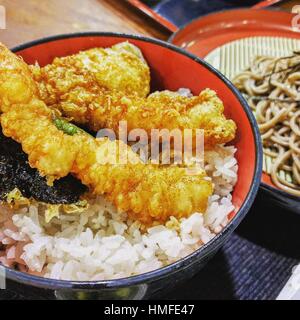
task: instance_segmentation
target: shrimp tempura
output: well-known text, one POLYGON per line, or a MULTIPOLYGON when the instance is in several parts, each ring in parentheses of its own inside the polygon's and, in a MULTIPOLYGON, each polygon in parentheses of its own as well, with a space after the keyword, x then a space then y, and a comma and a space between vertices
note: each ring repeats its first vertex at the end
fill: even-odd
POLYGON ((144 164, 134 152, 125 144, 119 141, 111 141, 107 139, 95 139, 80 129, 73 128, 67 132, 60 130, 54 122, 55 114, 38 96, 37 89, 27 65, 19 58, 8 50, 4 45, 0 44, 0 100, 1 124, 5 135, 12 138, 21 144, 24 151, 28 154, 30 165, 38 169, 41 175, 47 176, 49 182, 64 176, 70 172, 84 183, 97 195, 103 195, 116 205, 117 209, 128 212, 129 216, 149 225, 155 221, 164 222, 171 216, 178 218, 189 216, 193 212, 205 212, 208 200, 213 190, 212 183, 203 170, 199 169, 194 175, 187 175, 186 169, 177 167, 161 167, 149 164, 144 164), (111 159, 114 153, 117 159, 128 153, 129 161, 125 164, 118 162, 112 163, 111 159))
MULTIPOLYGON (((192 129, 194 138, 196 133, 195 129, 203 129, 204 135, 204 145, 206 149, 212 148, 217 144, 221 144, 229 142, 234 139, 236 131, 236 125, 234 121, 226 119, 223 113, 224 107, 222 102, 213 90, 207 89, 201 92, 199 96, 185 97, 177 93, 168 91, 156 92, 145 98, 130 96, 125 97, 121 94, 116 92, 104 93, 99 95, 88 109, 84 118, 86 123, 92 130, 97 131, 102 128, 109 128, 117 132, 120 121, 126 121, 128 131, 138 128, 144 129, 150 138, 152 128, 161 130, 166 128, 170 132, 174 129, 179 129, 183 135, 185 129, 192 129)), ((64 115, 68 115, 68 110, 60 109, 64 115)), ((64 108, 64 104, 60 104, 61 108, 64 108)))

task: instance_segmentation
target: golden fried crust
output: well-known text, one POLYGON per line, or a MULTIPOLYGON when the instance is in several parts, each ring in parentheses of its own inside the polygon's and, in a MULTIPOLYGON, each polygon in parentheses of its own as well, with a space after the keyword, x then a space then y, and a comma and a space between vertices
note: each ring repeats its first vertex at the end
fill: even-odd
POLYGON ((109 164, 104 165, 99 163, 105 159, 105 153, 109 158, 112 150, 117 150, 117 154, 125 154, 126 151, 131 158, 137 157, 128 146, 119 141, 110 141, 105 139, 96 141, 89 140, 82 144, 82 148, 80 153, 76 160, 77 169, 76 167, 77 176, 85 184, 91 187, 96 194, 104 194, 119 210, 128 212, 130 217, 135 220, 138 220, 145 224, 151 224, 153 221, 164 222, 171 216, 179 218, 188 216, 194 211, 203 212, 206 210, 208 197, 212 194, 213 190, 211 181, 206 176, 204 171, 199 170, 198 175, 188 176, 185 169, 176 167, 162 168, 153 165, 141 163, 138 159, 136 164, 127 163, 126 165, 118 164, 113 165, 109 164))
POLYGON ((64 101, 72 103, 70 92, 76 94, 73 102, 79 107, 84 108, 89 101, 90 95, 95 94, 101 89, 122 91, 125 94, 135 94, 142 97, 146 97, 149 93, 150 89, 150 70, 142 55, 141 51, 136 47, 128 42, 124 42, 116 45, 111 48, 96 48, 81 52, 77 54, 60 58, 55 58, 53 63, 42 68, 36 65, 31 67, 34 78, 39 84, 41 98, 49 105, 64 101))
POLYGON ((16 103, 26 103, 30 101, 34 95, 38 92, 35 84, 30 75, 29 68, 25 67, 25 63, 19 58, 17 58, 11 54, 9 50, 4 46, 0 44, 0 61, 1 65, 0 74, 0 89, 1 103, 0 110, 3 111, 7 105, 9 106, 16 103))
POLYGON ((68 135, 57 129, 53 123, 52 112, 37 96, 35 84, 25 63, 0 44, 0 97, 1 123, 5 135, 12 138, 22 144, 23 149, 29 156, 30 165, 38 169, 42 175, 46 175, 51 180, 65 176, 70 172, 84 183, 96 194, 103 195, 116 205, 119 210, 128 212, 129 216, 146 224, 150 224, 155 221, 164 222, 171 216, 179 218, 187 216, 196 211, 201 212, 205 211, 209 197, 213 191, 212 183, 202 170, 191 176, 186 174, 185 168, 174 167, 164 168, 148 164, 143 164, 135 153, 125 144, 119 141, 110 141, 106 139, 97 140, 82 131, 72 136, 68 135), (123 157, 127 153, 132 162, 123 164, 118 158, 123 157), (113 154, 118 156, 115 164, 110 163, 113 154))
POLYGON ((72 170, 76 155, 79 151, 79 145, 73 145, 74 142, 71 136, 66 135, 61 131, 57 130, 52 121, 52 114, 46 109, 44 104, 38 100, 34 99, 27 104, 17 104, 12 107, 6 112, 1 115, 1 122, 3 133, 7 136, 22 144, 23 151, 28 154, 29 164, 33 167, 39 169, 41 175, 49 177, 49 181, 65 176, 72 170))
POLYGON ((234 139, 236 132, 236 126, 235 122, 231 120, 227 120, 223 113, 224 109, 223 103, 212 90, 207 89, 201 92, 199 96, 188 97, 184 97, 176 93, 167 91, 152 93, 147 99, 136 97, 125 97, 116 92, 100 95, 89 107, 86 116, 90 128, 96 131, 102 128, 110 128, 118 132, 119 122, 123 120, 127 121, 128 131, 132 130, 136 128, 141 128, 147 131, 150 138, 152 128, 159 129, 169 129, 167 130, 179 129, 183 132, 186 129, 204 129, 204 140, 206 148, 210 148, 218 144, 226 143, 234 139))
POLYGON ((67 175, 72 167, 77 150, 75 150, 76 146, 71 146, 72 142, 71 137, 63 134, 63 132, 57 130, 53 125, 49 125, 52 121, 52 110, 47 108, 45 104, 36 98, 37 92, 36 85, 26 64, 19 58, 14 55, 4 46, 0 44, 0 109, 2 113, 1 118, 2 129, 4 134, 21 143, 24 151, 29 155, 29 162, 32 167, 38 168, 41 174, 51 176, 57 178, 67 175), (64 145, 64 149, 59 147, 64 145))
POLYGON ((53 63, 43 68, 36 67, 32 68, 34 77, 38 85, 41 99, 48 105, 59 110, 67 117, 79 124, 88 125, 92 130, 97 131, 102 128, 114 129, 117 133, 119 121, 126 120, 128 124, 128 130, 139 128, 146 130, 150 135, 150 129, 204 129, 205 148, 210 148, 217 144, 227 143, 235 137, 236 127, 234 121, 225 119, 223 104, 214 91, 206 89, 199 96, 189 97, 184 97, 168 91, 157 92, 146 98, 149 91, 149 70, 139 50, 134 46, 127 43, 121 43, 110 49, 93 49, 68 57, 55 59, 53 63), (128 54, 128 50, 138 50, 134 53, 128 54))

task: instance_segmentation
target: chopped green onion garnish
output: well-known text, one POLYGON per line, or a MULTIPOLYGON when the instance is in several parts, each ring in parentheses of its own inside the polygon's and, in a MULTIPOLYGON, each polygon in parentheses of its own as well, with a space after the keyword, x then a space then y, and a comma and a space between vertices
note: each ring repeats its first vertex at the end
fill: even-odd
POLYGON ((60 118, 56 118, 55 120, 54 118, 54 123, 58 129, 71 136, 79 132, 80 129, 74 125, 70 123, 65 120, 60 118))

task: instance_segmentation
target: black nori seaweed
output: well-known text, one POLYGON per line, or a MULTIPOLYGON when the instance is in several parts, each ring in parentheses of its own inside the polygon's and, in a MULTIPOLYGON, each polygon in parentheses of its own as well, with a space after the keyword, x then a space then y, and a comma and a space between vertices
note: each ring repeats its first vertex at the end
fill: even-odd
POLYGON ((2 154, 0 154, 0 199, 3 199, 6 194, 15 188, 14 175, 14 166, 11 158, 6 156, 2 154))
POLYGON ((5 200, 6 193, 8 193, 17 187, 25 197, 37 199, 36 200, 51 204, 67 204, 77 202, 82 194, 87 191, 87 188, 77 179, 70 175, 55 181, 52 187, 48 186, 45 178, 40 176, 37 170, 30 167, 28 163, 28 157, 22 150, 21 145, 11 139, 4 136, 0 129, 0 199, 5 200))

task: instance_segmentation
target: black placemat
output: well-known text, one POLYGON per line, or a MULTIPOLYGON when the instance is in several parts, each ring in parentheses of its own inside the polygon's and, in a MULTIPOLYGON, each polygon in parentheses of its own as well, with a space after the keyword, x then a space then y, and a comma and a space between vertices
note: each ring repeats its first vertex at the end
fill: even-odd
MULTIPOLYGON (((264 300, 275 299, 289 277, 293 266, 300 262, 300 214, 291 213, 267 203, 267 199, 260 193, 255 204, 243 222, 225 245, 209 263, 192 279, 178 287, 160 299, 194 299, 198 300, 207 299, 260 299, 264 300)), ((29 299, 28 295, 22 296, 9 290, 0 290, 0 299, 29 299)))

